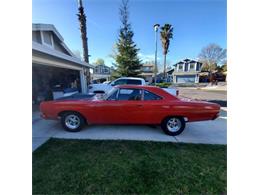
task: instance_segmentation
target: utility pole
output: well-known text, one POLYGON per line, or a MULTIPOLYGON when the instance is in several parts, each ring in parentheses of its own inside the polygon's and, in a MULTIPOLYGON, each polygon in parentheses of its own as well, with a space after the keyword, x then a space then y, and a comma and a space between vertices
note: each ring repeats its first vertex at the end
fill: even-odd
MULTIPOLYGON (((88 44, 87 31, 86 21, 86 17, 84 11, 82 0, 78 0, 78 14, 77 14, 80 26, 81 37, 83 50, 83 58, 85 62, 89 64, 88 44)), ((87 88, 90 82, 90 73, 89 68, 85 68, 84 72, 85 72, 87 83, 87 88)), ((88 90, 87 91, 88 93, 88 90)))

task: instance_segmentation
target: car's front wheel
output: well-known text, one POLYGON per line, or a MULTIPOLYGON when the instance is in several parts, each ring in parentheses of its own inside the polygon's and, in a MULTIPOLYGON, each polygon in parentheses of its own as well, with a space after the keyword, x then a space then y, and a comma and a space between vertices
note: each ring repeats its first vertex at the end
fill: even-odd
POLYGON ((71 132, 77 132, 81 130, 85 123, 84 119, 79 113, 73 112, 67 112, 63 114, 61 118, 61 123, 64 129, 71 132))
POLYGON ((174 117, 168 117, 163 120, 161 124, 161 127, 166 134, 168 135, 175 136, 181 134, 185 128, 185 119, 184 121, 183 117, 176 117, 172 116, 174 117))

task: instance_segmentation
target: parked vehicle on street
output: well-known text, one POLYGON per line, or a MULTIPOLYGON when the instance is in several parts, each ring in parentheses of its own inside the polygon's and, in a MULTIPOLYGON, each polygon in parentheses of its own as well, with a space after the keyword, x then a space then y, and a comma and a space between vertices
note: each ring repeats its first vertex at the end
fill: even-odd
POLYGON ((72 132, 76 132, 82 129, 85 124, 126 124, 161 125, 161 127, 166 134, 174 136, 178 135, 183 132, 186 123, 190 122, 208 120, 214 120, 219 116, 220 108, 218 104, 201 101, 197 101, 189 99, 185 99, 172 95, 159 87, 136 85, 119 85, 112 88, 109 92, 102 96, 98 96, 96 95, 87 99, 85 98, 58 100, 43 102, 40 105, 41 116, 45 119, 60 119, 64 129, 72 132))
MULTIPOLYGON (((93 84, 89 85, 89 93, 95 93, 95 94, 99 93, 104 94, 106 93, 114 87, 112 86, 123 85, 140 85, 144 86, 148 84, 146 82, 143 78, 129 77, 122 77, 108 83, 97 84, 93 84)), ((176 96, 178 95, 178 90, 174 88, 168 88, 164 87, 163 89, 169 93, 176 96)))
POLYGON ((112 89, 114 87, 112 86, 123 85, 146 85, 146 83, 144 79, 143 78, 127 77, 122 77, 108 83, 94 84, 90 84, 89 87, 89 92, 92 93, 105 93, 112 89))

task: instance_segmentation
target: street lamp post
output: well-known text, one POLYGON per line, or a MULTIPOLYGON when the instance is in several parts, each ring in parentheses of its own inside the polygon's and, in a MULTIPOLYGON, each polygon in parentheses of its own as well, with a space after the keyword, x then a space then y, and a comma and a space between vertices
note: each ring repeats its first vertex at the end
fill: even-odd
POLYGON ((155 65, 154 70, 154 77, 155 81, 154 81, 156 85, 157 68, 157 39, 158 35, 157 37, 158 28, 161 26, 159 24, 155 24, 154 26, 155 36, 155 63, 154 67, 155 65))

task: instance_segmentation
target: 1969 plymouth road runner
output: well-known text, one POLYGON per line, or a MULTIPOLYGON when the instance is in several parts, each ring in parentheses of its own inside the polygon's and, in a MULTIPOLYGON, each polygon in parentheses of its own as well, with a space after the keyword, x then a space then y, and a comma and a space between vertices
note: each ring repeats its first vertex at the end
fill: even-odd
POLYGON ((65 99, 43 102, 40 104, 41 116, 45 119, 60 119, 62 125, 66 130, 74 132, 78 131, 86 124, 133 124, 156 125, 160 124, 165 133, 172 136, 179 135, 184 130, 186 122, 190 122, 216 119, 219 115, 220 107, 218 104, 181 98, 173 95, 158 87, 134 85, 119 85, 110 90, 108 93, 102 96, 95 96, 87 98, 69 99, 65 99))

